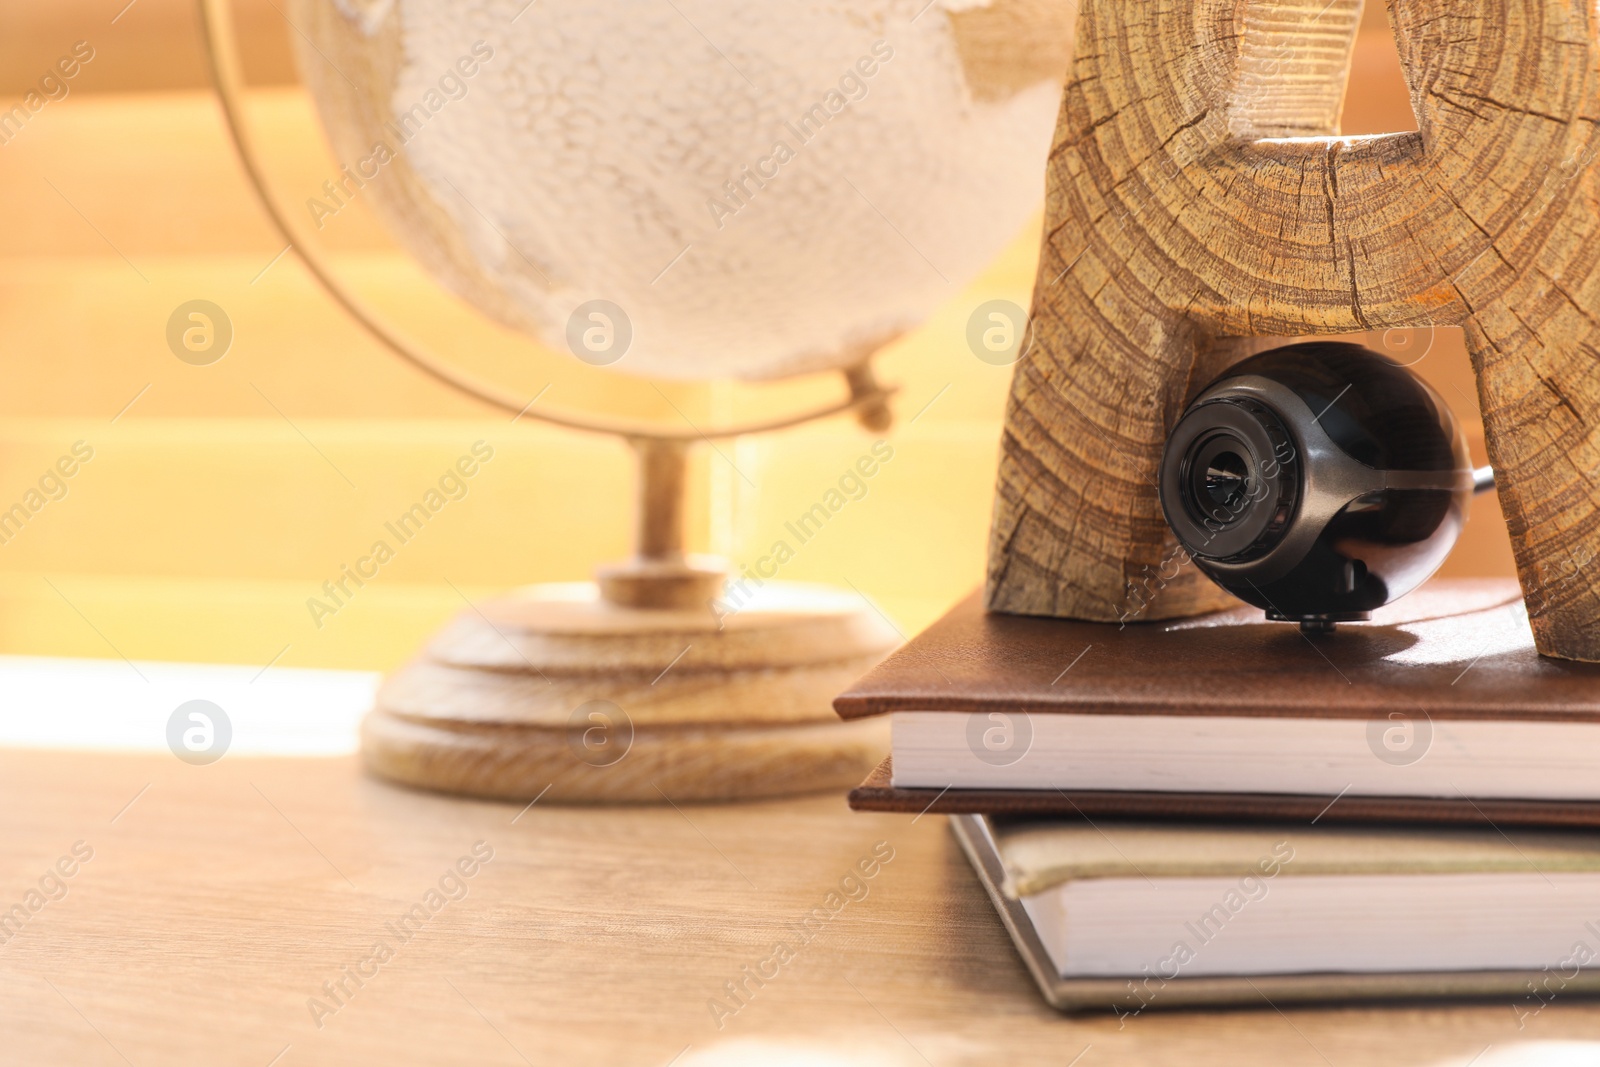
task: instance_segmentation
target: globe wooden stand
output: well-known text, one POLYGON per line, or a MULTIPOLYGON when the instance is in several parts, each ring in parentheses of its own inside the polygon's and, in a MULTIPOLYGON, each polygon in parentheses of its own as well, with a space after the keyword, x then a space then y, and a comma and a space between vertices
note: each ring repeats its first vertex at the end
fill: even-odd
POLYGON ((899 639, 886 620, 858 596, 823 586, 767 582, 736 610, 721 605, 724 571, 718 559, 683 553, 682 516, 686 445, 676 440, 634 439, 641 468, 637 557, 599 570, 596 583, 531 586, 461 614, 432 640, 417 659, 386 680, 363 727, 363 753, 368 769, 386 778, 431 789, 499 798, 578 802, 676 802, 736 799, 850 788, 871 771, 889 747, 883 725, 842 723, 831 709, 831 699, 885 655, 899 639))
POLYGON ((590 584, 532 586, 457 619, 433 640, 420 658, 386 681, 362 731, 367 768, 386 778, 432 789, 490 797, 578 802, 681 802, 761 797, 853 787, 882 758, 889 745, 886 731, 855 729, 832 714, 830 701, 893 646, 869 608, 825 587, 787 586, 765 604, 738 614, 720 628, 706 611, 636 609, 610 603, 590 584))

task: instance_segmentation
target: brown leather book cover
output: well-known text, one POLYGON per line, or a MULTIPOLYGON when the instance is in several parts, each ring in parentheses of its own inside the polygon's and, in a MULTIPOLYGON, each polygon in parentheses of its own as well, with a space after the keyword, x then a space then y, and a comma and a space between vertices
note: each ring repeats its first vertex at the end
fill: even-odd
MULTIPOLYGON (((903 711, 1080 713, 1381 718, 1394 710, 1435 719, 1600 721, 1600 666, 1553 660, 1536 655, 1519 587, 1512 581, 1436 580, 1362 624, 1343 624, 1335 634, 1308 636, 1291 624, 1270 623, 1250 607, 1172 622, 1109 624, 986 613, 976 592, 837 698, 834 709, 846 719, 903 711)), ((1298 819, 1349 822, 1392 821, 1600 827, 1600 802, 1411 797, 1333 796, 986 789, 896 789, 887 762, 849 796, 855 809, 951 813, 1034 813, 1206 819, 1298 819)))

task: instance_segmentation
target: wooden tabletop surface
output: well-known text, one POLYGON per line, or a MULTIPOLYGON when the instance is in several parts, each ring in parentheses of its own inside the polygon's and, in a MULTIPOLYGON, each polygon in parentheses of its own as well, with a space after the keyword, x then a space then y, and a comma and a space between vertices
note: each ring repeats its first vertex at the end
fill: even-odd
POLYGON ((1044 1006, 940 816, 851 814, 838 796, 746 805, 599 809, 475 802, 410 792, 365 777, 354 758, 233 758, 199 768, 162 756, 0 750, 0 916, 20 905, 0 940, 0 1063, 282 1065, 365 1063, 706 1064, 1171 1064, 1490 1065, 1600 1062, 1600 1045, 1548 1046, 1600 1036, 1600 1006, 1562 997, 1522 1019, 1511 1004, 1211 1012, 1065 1019, 1044 1006), (865 857, 874 876, 853 884, 855 900, 828 897, 865 857), (820 915, 807 942, 795 928, 807 914, 820 915), (724 987, 733 980, 751 992, 735 1002, 724 987), (743 966, 771 975, 759 989, 743 966))

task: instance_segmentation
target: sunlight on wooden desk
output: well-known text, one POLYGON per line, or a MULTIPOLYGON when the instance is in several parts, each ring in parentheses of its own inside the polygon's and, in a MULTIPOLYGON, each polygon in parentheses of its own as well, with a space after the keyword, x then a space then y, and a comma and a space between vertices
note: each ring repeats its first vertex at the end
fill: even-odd
POLYGON ((1458 1065, 1495 1046, 1482 1063, 1596 1063, 1600 1046, 1522 1046, 1516 1043, 1592 1037, 1600 1026, 1600 1007, 1557 998, 1523 1025, 1508 1004, 1393 1010, 1362 1008, 1064 1019, 1044 1007, 940 817, 851 815, 838 796, 740 806, 579 809, 463 801, 408 792, 363 777, 354 758, 240 758, 194 768, 170 756, 0 750, 0 910, 20 902, 79 840, 94 854, 0 946, 0 1062, 98 1064, 534 1063, 607 1064, 1069 1064, 1209 1064, 1458 1065), (894 857, 803 944, 794 929, 881 841, 894 857), (444 905, 428 913, 429 894, 475 845, 493 856, 469 878, 446 879, 444 905), (778 939, 791 943, 794 956, 759 988, 742 969, 763 967, 778 939), (742 1007, 728 997, 727 982, 746 984, 742 1007))

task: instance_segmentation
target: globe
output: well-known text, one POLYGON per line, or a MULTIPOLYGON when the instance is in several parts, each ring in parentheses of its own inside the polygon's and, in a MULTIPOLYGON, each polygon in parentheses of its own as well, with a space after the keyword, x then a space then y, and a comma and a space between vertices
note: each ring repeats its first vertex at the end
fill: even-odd
POLYGON ((372 205, 400 244, 442 285, 492 319, 586 362, 649 378, 773 380, 842 369, 850 400, 782 419, 690 431, 536 411, 530 417, 624 437, 640 460, 634 555, 597 568, 594 583, 529 584, 464 611, 381 686, 363 728, 363 758, 377 776, 445 792, 572 804, 730 800, 845 788, 874 770, 888 741, 881 722, 840 722, 831 698, 899 643, 895 625, 859 591, 775 579, 729 610, 725 561, 688 552, 684 520, 687 453, 697 437, 749 434, 852 410, 865 428, 886 429, 889 409, 867 361, 959 293, 1037 212, 1076 10, 1070 0, 790 0, 755 5, 724 0, 290 0, 301 73, 341 165, 305 203, 287 208, 269 188, 243 119, 226 0, 202 0, 210 57, 230 130, 271 218, 335 301, 398 355, 446 384, 520 416, 531 404, 452 369, 391 331, 323 262, 314 232, 357 200, 372 205))
POLYGON ((489 316, 554 348, 623 372, 666 379, 771 379, 854 366, 927 317, 976 275, 1035 213, 1070 45, 1073 5, 1055 0, 804 0, 768 4, 701 0, 298 0, 293 15, 302 72, 343 170, 304 206, 317 227, 358 196, 372 203, 399 242, 443 285, 489 316))

